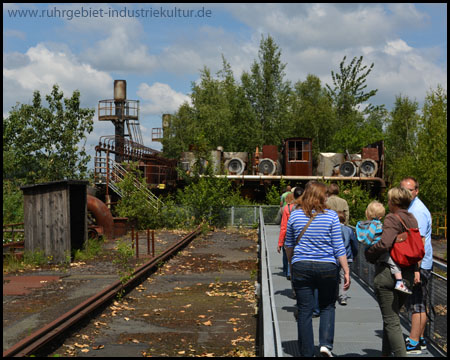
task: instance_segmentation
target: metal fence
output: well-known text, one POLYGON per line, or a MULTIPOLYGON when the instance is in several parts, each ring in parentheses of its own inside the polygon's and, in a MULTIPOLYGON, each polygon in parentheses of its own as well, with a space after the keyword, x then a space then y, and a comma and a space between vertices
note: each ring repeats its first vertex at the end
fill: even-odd
MULTIPOLYGON (((431 322, 429 319, 425 332, 426 337, 441 353, 447 354, 447 277, 447 265, 434 261, 432 276, 430 284, 430 293, 431 303, 435 311, 430 311, 431 322)), ((374 294, 373 282, 375 271, 375 266, 367 262, 364 255, 365 248, 363 244, 359 244, 359 251, 357 256, 354 261, 353 265, 352 272, 369 287, 370 292, 374 294)), ((406 307, 402 307, 401 312, 402 319, 410 328, 411 322, 411 313, 406 307)))
POLYGON ((220 225, 237 227, 241 226, 246 227, 255 227, 259 224, 260 211, 260 207, 264 218, 265 224, 274 224, 275 219, 279 210, 279 206, 275 205, 275 206, 270 205, 254 206, 255 205, 245 206, 241 206, 225 207, 219 215, 219 220, 218 222, 220 225))
POLYGON ((258 213, 259 224, 258 231, 259 239, 260 277, 259 281, 260 285, 259 302, 260 309, 261 309, 259 318, 261 331, 260 332, 260 339, 262 354, 259 354, 263 357, 282 357, 283 353, 278 320, 274 302, 273 283, 271 274, 265 230, 265 217, 263 214, 263 208, 259 206, 258 213))

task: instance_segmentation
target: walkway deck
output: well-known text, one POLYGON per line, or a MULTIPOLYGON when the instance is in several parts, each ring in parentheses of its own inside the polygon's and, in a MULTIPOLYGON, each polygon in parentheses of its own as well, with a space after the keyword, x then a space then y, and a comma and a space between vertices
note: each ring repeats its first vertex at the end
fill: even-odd
MULTIPOLYGON (((358 357, 363 356, 381 356, 382 332, 382 322, 381 313, 374 297, 353 276, 352 279, 347 307, 336 304, 336 314, 335 333, 333 355, 338 356, 358 357)), ((283 356, 299 356, 297 344, 297 325, 294 316, 295 300, 291 298, 291 284, 282 274, 282 255, 276 251, 279 231, 279 226, 273 225, 266 225, 266 239, 275 300, 275 305, 282 342, 283 356)), ((316 355, 318 355, 318 341, 319 318, 313 318, 314 339, 316 346, 316 355)), ((432 357, 434 352, 430 349, 423 351, 421 355, 412 355, 410 356, 432 357)), ((403 333, 407 335, 409 331, 403 327, 403 333)))

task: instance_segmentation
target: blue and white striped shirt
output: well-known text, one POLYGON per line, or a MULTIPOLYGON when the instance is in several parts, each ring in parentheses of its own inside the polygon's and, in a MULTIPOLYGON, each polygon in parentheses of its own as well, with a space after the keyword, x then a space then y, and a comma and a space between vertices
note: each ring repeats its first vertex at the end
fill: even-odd
POLYGON ((319 213, 314 219, 300 240, 299 244, 295 247, 296 240, 300 233, 309 220, 302 209, 293 211, 288 221, 285 242, 285 246, 291 248, 295 246, 293 255, 292 264, 299 261, 305 261, 328 262, 338 265, 337 258, 346 254, 339 220, 337 213, 333 210, 326 209, 324 213, 319 213))

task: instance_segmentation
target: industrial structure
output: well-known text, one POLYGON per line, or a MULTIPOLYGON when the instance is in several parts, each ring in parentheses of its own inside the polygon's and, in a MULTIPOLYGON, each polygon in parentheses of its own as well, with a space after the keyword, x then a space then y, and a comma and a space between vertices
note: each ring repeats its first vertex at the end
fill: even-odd
MULTIPOLYGON (((280 152, 277 145, 265 144, 261 149, 256 148, 254 153, 240 152, 228 152, 221 147, 211 151, 207 159, 196 159, 193 151, 183 152, 178 160, 165 159, 160 152, 144 145, 139 122, 139 101, 127 99, 126 80, 114 80, 114 99, 98 101, 98 121, 112 121, 115 130, 114 135, 101 136, 96 148, 95 165, 95 182, 108 205, 121 195, 118 184, 130 170, 129 162, 136 162, 146 181, 146 186, 142 186, 136 179, 135 185, 140 188, 151 206, 157 208, 161 203, 157 196, 163 191, 169 191, 184 185, 183 179, 177 175, 177 167, 191 175, 196 162, 204 167, 211 162, 215 176, 226 177, 231 181, 241 184, 241 194, 256 200, 264 199, 267 187, 282 180, 292 185, 303 184, 310 180, 353 181, 367 185, 373 194, 377 194, 384 190, 384 145, 382 141, 364 147, 360 154, 320 153, 317 162, 313 158, 312 147, 313 139, 302 137, 284 139, 280 152)), ((170 114, 164 114, 162 120, 162 128, 152 128, 152 141, 161 141, 165 130, 170 126, 170 114)))

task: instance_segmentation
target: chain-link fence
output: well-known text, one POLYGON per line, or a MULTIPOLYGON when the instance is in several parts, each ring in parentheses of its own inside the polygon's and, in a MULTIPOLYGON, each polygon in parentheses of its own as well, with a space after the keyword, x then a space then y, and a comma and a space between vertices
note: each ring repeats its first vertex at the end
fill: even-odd
MULTIPOLYGON (((447 354, 447 278, 437 273, 438 272, 447 274, 447 266, 434 261, 432 276, 430 282, 430 301, 431 305, 434 309, 434 314, 430 306, 429 315, 432 320, 428 319, 425 335, 441 352, 447 354)), ((373 282, 375 270, 375 266, 367 262, 364 255, 365 246, 359 243, 359 252, 353 264, 352 272, 369 287, 373 294, 373 282)), ((406 323, 411 327, 411 312, 404 306, 401 310, 401 316, 406 323)))

